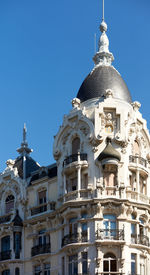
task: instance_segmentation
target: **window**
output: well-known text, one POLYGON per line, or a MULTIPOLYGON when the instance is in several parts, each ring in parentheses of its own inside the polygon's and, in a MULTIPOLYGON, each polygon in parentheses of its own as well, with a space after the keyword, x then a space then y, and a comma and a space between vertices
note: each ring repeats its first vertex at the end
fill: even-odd
POLYGON ((71 218, 69 221, 69 234, 70 236, 75 235, 73 236, 77 237, 77 218, 71 218))
POLYGON ((82 223, 82 242, 87 242, 87 223, 82 223))
POLYGON ((66 183, 67 189, 67 193, 73 191, 77 190, 77 176, 74 176, 74 177, 67 179, 66 183))
MULTIPOLYGON (((136 230, 137 228, 135 227, 137 227, 135 223, 131 223, 131 243, 133 243, 133 244, 137 242, 136 230)), ((131 218, 132 216, 132 220, 135 220, 136 218, 134 214, 132 214, 131 218)))
POLYGON ((106 272, 116 272, 117 270, 117 263, 115 255, 112 254, 112 253, 108 253, 104 255, 103 264, 103 271, 106 272))
POLYGON ((50 275, 50 264, 44 264, 44 275, 50 275))
POLYGON ((6 236, 2 238, 1 241, 1 251, 3 252, 10 251, 10 236, 6 236))
POLYGON ((7 213, 11 212, 14 208, 14 196, 13 195, 9 195, 6 199, 5 201, 6 213, 7 213))
POLYGON ((133 155, 135 156, 139 156, 140 154, 140 150, 138 142, 135 140, 133 144, 133 155))
POLYGON ((14 246, 15 254, 15 258, 18 259, 20 258, 21 244, 21 232, 15 232, 14 235, 14 246))
POLYGON ((5 269, 2 273, 2 275, 10 275, 10 270, 8 268, 6 271, 5 269))
POLYGON ((46 190, 44 190, 39 192, 38 191, 39 203, 40 204, 42 204, 46 203, 46 190))
POLYGON ((83 174, 82 185, 82 189, 86 189, 88 185, 88 174, 86 173, 87 174, 83 174))
POLYGON ((34 269, 34 275, 41 275, 42 271, 41 266, 39 265, 37 266, 35 266, 34 269))
POLYGON ((136 275, 136 254, 133 254, 132 252, 131 257, 131 275, 136 275))
POLYGON ((140 185, 140 193, 146 195, 146 182, 145 178, 140 175, 139 183, 140 185))
POLYGON ((72 154, 77 154, 80 150, 80 139, 77 137, 73 139, 72 144, 72 154))
POLYGON ((18 267, 15 269, 15 275, 20 275, 20 271, 18 267))
POLYGON ((105 188, 106 194, 107 195, 115 195, 116 187, 115 187, 117 184, 117 167, 115 165, 107 164, 108 165, 104 165, 103 170, 104 168, 103 175, 103 180, 105 188))
POLYGON ((115 238, 116 234, 116 217, 115 215, 107 214, 108 215, 104 215, 104 223, 103 221, 104 227, 104 236, 108 238, 113 238, 111 239, 115 238))
POLYGON ((39 231, 38 244, 40 246, 42 246, 50 243, 50 239, 49 235, 46 235, 46 229, 42 229, 44 230, 39 231))
POLYGON ((88 272, 88 265, 87 258, 88 260, 87 253, 87 252, 82 252, 82 274, 87 274, 88 272))
POLYGON ((74 255, 69 256, 69 275, 78 275, 78 255, 76 254, 74 255))
POLYGON ((145 269, 145 258, 142 256, 140 256, 140 275, 145 275, 146 274, 145 269))

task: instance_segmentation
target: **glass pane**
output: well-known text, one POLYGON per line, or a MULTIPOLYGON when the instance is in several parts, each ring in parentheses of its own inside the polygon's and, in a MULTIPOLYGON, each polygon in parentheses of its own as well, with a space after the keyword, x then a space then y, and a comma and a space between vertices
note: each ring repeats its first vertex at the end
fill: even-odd
POLYGON ((109 270, 109 261, 107 260, 108 261, 105 260, 103 264, 104 264, 104 268, 103 266, 104 270, 104 272, 110 271, 109 270))
POLYGON ((135 234, 136 232, 136 228, 135 224, 131 224, 131 234, 135 234))
POLYGON ((117 270, 116 260, 111 260, 110 263, 110 271, 116 272, 117 270))
POLYGON ((104 219, 112 220, 116 220, 116 216, 115 215, 107 214, 105 216, 104 214, 104 219))

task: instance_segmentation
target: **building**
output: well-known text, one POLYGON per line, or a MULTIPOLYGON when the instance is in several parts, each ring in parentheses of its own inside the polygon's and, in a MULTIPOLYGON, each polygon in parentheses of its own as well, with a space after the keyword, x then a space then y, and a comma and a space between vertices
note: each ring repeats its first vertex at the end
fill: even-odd
POLYGON ((72 101, 73 108, 68 115, 64 117, 63 123, 55 138, 53 151, 56 163, 46 167, 42 167, 30 157, 31 150, 28 146, 26 138, 26 126, 23 130, 23 142, 18 150, 19 156, 14 160, 8 160, 6 169, 0 175, 0 275, 29 275, 33 274, 56 275, 113 275, 147 275, 150 267, 150 227, 149 223, 150 215, 149 199, 150 195, 149 177, 150 167, 150 137, 145 121, 139 111, 140 103, 132 101, 130 93, 124 81, 117 70, 112 65, 113 55, 109 50, 109 42, 106 32, 108 27, 103 19, 100 26, 101 34, 98 51, 94 57, 95 66, 83 82, 76 97, 72 101))

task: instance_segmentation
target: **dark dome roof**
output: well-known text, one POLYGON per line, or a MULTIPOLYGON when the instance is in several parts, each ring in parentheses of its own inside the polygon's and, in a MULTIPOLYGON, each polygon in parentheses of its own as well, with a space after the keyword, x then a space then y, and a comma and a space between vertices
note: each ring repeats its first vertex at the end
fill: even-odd
POLYGON ((99 161, 103 161, 101 160, 108 158, 112 159, 116 159, 116 160, 120 161, 121 157, 120 153, 113 147, 111 143, 111 139, 109 138, 107 138, 107 144, 103 151, 101 152, 98 158, 99 161))
POLYGON ((81 86, 77 95, 77 99, 78 98, 83 102, 89 99, 95 98, 99 97, 99 98, 104 96, 107 89, 109 89, 113 90, 113 94, 115 98, 121 99, 129 103, 133 102, 132 101, 130 93, 126 84, 120 75, 113 66, 107 66, 101 65, 96 68, 86 77, 81 86))

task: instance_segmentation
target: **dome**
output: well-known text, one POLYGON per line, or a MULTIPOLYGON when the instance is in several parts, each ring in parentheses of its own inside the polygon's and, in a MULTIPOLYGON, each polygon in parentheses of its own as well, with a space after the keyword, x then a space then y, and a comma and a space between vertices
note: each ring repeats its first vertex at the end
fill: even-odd
POLYGON ((83 102, 90 99, 96 98, 100 98, 104 96, 107 89, 111 89, 113 92, 113 97, 119 99, 123 100, 129 103, 133 102, 132 101, 130 93, 126 84, 119 73, 117 71, 113 66, 108 66, 100 65, 95 68, 85 79, 82 84, 78 92, 77 97, 78 98, 83 102))

